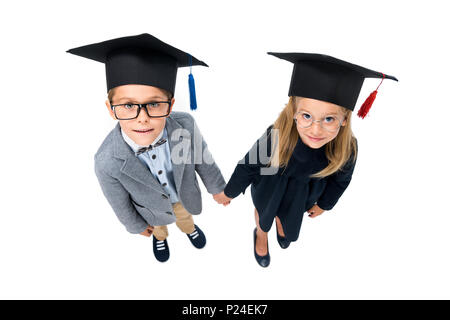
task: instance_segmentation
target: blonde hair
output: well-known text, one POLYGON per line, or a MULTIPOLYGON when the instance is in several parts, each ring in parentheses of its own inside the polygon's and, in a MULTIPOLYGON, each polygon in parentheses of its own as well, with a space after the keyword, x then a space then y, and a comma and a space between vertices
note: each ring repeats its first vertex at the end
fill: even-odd
MULTIPOLYGON (((276 138, 272 140, 272 152, 270 160, 270 166, 286 167, 297 143, 299 136, 295 123, 293 119, 296 112, 296 96, 291 96, 286 106, 282 111, 273 126, 273 129, 278 129, 278 142, 276 138)), ((331 175, 341 169, 354 153, 353 160, 355 162, 357 150, 356 141, 351 129, 351 119, 352 111, 348 109, 341 107, 346 120, 346 125, 341 127, 336 137, 331 141, 326 144, 325 149, 326 156, 329 162, 326 168, 310 176, 316 178, 322 178, 331 175)))

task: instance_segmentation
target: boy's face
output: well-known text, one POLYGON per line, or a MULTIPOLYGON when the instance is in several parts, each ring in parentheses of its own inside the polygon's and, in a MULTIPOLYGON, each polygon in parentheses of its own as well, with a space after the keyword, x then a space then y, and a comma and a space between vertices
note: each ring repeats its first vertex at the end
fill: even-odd
MULTIPOLYGON (((121 128, 125 133, 129 137, 136 143, 141 146, 148 146, 155 140, 165 127, 166 117, 160 118, 150 118, 143 108, 141 110, 138 117, 130 120, 119 120, 121 128)), ((112 98, 112 105, 131 103, 146 103, 158 101, 169 101, 169 98, 164 91, 156 87, 145 85, 130 84, 119 86, 114 88, 114 94, 112 98)), ((106 105, 110 114, 113 119, 117 119, 111 107, 109 100, 106 100, 106 105)), ((171 109, 176 99, 172 98, 171 103, 171 109)))

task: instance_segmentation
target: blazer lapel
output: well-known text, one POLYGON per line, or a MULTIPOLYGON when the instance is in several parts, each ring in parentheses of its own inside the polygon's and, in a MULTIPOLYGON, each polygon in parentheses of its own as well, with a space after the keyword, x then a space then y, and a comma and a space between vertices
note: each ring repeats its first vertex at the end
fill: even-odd
POLYGON ((120 125, 118 122, 115 128, 113 136, 114 148, 114 156, 123 160, 125 160, 123 165, 120 170, 123 173, 135 180, 156 190, 159 192, 163 192, 162 188, 158 182, 153 176, 149 169, 136 157, 134 153, 125 141, 124 141, 120 131, 120 125))
POLYGON ((187 161, 190 161, 190 135, 186 131, 179 123, 169 116, 166 120, 166 127, 168 136, 168 140, 171 156, 172 165, 174 178, 175 183, 177 192, 180 193, 181 184, 185 166, 187 161))

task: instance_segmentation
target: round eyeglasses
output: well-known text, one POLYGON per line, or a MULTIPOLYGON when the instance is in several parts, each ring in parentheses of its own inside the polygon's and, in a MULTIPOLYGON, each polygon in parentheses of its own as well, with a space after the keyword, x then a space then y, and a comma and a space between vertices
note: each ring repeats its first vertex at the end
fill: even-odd
POLYGON ((294 116, 294 120, 300 128, 308 128, 312 126, 313 122, 319 122, 321 127, 325 130, 329 132, 336 132, 342 125, 343 120, 339 119, 337 116, 331 115, 325 117, 319 120, 314 120, 312 116, 308 113, 304 111, 299 111, 294 116))

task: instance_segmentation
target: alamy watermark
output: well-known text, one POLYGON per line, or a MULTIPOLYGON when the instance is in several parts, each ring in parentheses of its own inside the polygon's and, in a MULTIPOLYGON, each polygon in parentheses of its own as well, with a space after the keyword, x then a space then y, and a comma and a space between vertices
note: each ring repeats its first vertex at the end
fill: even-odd
MULTIPOLYGON (((210 165, 214 164, 214 160, 196 124, 194 122, 194 132, 193 137, 188 130, 183 128, 175 129, 169 138, 169 143, 174 146, 171 151, 171 159, 174 164, 206 164, 210 165)), ((278 171, 279 167, 270 163, 271 155, 268 148, 271 146, 271 151, 275 150, 279 142, 279 129, 271 129, 269 133, 267 131, 261 136, 244 157, 237 164, 243 164, 254 165, 260 167, 260 175, 275 175, 278 171), (268 141, 270 137, 270 142, 268 141)), ((278 162, 278 157, 272 162, 278 162)))

